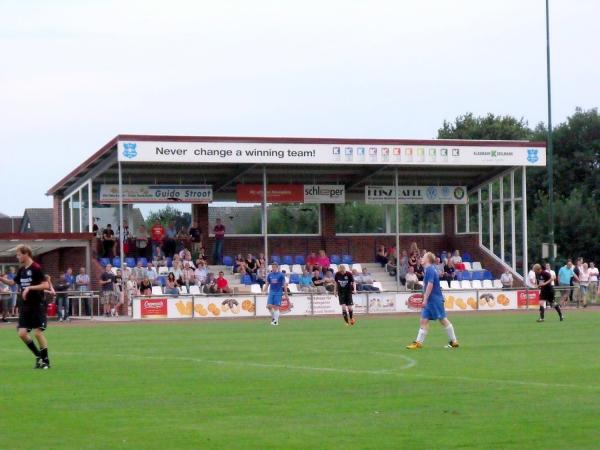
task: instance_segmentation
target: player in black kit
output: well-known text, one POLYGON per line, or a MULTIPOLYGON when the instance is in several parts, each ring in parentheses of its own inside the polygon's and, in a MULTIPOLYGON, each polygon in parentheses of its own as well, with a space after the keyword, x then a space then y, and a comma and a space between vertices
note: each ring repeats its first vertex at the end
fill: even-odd
POLYGON ((353 301, 352 294, 357 292, 356 291, 355 281, 351 272, 346 270, 346 265, 340 264, 334 278, 335 281, 334 294, 338 294, 339 302, 342 308, 342 314, 347 325, 354 325, 356 321, 353 317, 353 301))
POLYGON ((33 368, 50 369, 50 362, 48 356, 48 344, 43 332, 46 327, 46 304, 44 300, 44 290, 51 289, 40 265, 33 261, 31 249, 23 244, 16 247, 16 256, 21 266, 13 281, 0 276, 0 281, 8 285, 18 284, 21 289, 22 304, 19 310, 18 329, 18 335, 29 348, 36 357, 36 364, 33 368), (40 347, 39 351, 29 332, 33 330, 40 347))
POLYGON ((559 320, 563 322, 563 316, 559 304, 554 302, 554 289, 552 283, 552 275, 547 271, 542 270, 541 264, 535 264, 533 268, 537 280, 538 286, 540 289, 540 307, 539 305, 540 316, 537 322, 543 322, 544 318, 546 303, 551 307, 554 306, 559 316, 559 320))

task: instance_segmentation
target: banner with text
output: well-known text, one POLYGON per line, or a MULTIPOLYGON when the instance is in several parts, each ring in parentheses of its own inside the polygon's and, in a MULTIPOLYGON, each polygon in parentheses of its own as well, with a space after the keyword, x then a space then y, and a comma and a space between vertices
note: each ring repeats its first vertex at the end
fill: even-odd
MULTIPOLYGON (((197 203, 210 203, 213 199, 213 195, 212 186, 198 185, 122 185, 123 203, 129 204, 136 203, 165 203, 174 202, 197 203)), ((100 186, 100 195, 99 202, 103 204, 115 204, 119 203, 119 185, 104 184, 100 186)))
POLYGON ((451 166, 455 165, 476 166, 546 166, 546 147, 530 147, 520 146, 515 142, 515 146, 476 145, 472 146, 456 145, 424 145, 364 144, 349 145, 345 144, 293 143, 203 142, 124 141, 118 141, 118 161, 131 162, 183 163, 278 164, 311 164, 322 165, 335 164, 358 165, 420 165, 451 166))
MULTIPOLYGON (((267 186, 267 202, 274 203, 345 203, 345 185, 310 185, 288 184, 271 184, 267 186)), ((259 203, 263 201, 263 186, 259 184, 238 184, 236 187, 236 201, 239 203, 259 203)))
MULTIPOLYGON (((407 204, 467 204, 467 188, 464 186, 398 186, 398 203, 407 204)), ((396 198, 395 186, 375 186, 367 185, 365 188, 365 202, 369 204, 395 204, 396 198)))

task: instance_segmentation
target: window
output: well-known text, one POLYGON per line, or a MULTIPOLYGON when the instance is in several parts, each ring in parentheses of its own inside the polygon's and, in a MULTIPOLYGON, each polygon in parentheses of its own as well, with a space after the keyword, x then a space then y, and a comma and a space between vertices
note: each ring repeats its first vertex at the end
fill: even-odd
POLYGON ((336 233, 354 233, 358 234, 365 233, 375 233, 386 234, 386 205, 370 205, 359 202, 352 202, 341 205, 335 205, 336 227, 336 233))
MULTIPOLYGON (((400 233, 406 234, 437 233, 443 233, 442 225, 443 221, 442 205, 432 205, 404 204, 399 206, 400 224, 400 233)), ((395 214, 391 221, 391 232, 396 233, 395 220, 395 214)))

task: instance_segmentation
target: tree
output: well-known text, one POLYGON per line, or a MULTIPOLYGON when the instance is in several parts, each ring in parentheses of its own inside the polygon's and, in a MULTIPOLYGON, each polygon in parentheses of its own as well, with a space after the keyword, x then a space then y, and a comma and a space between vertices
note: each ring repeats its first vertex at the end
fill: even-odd
POLYGON ((155 222, 158 219, 165 229, 171 222, 175 222, 175 227, 178 231, 182 227, 187 230, 191 224, 191 214, 187 212, 183 212, 171 206, 166 206, 166 207, 150 213, 146 219, 146 226, 149 230, 155 222))
POLYGON ((533 132, 528 126, 528 122, 523 119, 517 119, 511 116, 499 116, 489 113, 484 117, 476 117, 471 113, 466 113, 465 115, 457 117, 453 123, 444 120, 443 126, 438 131, 438 139, 468 139, 491 140, 530 140, 533 136, 533 132))

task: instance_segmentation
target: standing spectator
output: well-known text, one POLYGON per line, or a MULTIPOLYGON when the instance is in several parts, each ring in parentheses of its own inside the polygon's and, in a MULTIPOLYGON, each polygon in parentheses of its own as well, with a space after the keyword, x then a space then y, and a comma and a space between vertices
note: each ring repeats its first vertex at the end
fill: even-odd
POLYGON ((145 278, 146 274, 146 269, 142 266, 142 262, 138 260, 135 267, 132 272, 133 275, 138 283, 139 283, 145 278))
POLYGON ((126 290, 127 298, 130 305, 134 297, 135 296, 139 294, 138 288, 138 284, 133 274, 130 274, 126 284, 126 290))
MULTIPOLYGON (((179 228, 179 229, 176 236, 176 243, 175 252, 179 252, 182 249, 186 248, 186 247, 190 241, 190 236, 187 232, 185 228, 183 226, 179 228)), ((196 252, 192 250, 193 254, 194 253, 193 257, 197 257, 197 252, 196 252)))
POLYGON ((150 232, 151 236, 152 254, 154 256, 156 247, 160 247, 163 245, 163 241, 165 236, 165 230, 159 220, 157 219, 152 227, 150 232))
POLYGON ((534 270, 534 265, 532 265, 529 272, 528 273, 526 281, 526 285, 530 288, 537 288, 537 278, 536 274, 534 270))
POLYGON ((202 241, 202 231, 197 221, 195 221, 193 227, 190 227, 188 233, 190 237, 192 249, 195 258, 199 258, 200 250, 203 246, 202 241))
POLYGON ((110 310, 114 307, 115 301, 115 292, 114 288, 115 276, 112 272, 112 267, 109 263, 105 268, 105 271, 101 274, 99 283, 101 292, 100 297, 101 301, 104 306, 104 315, 108 317, 110 314, 110 310))
POLYGON ((375 260, 382 266, 380 267, 385 267, 389 260, 388 256, 388 252, 385 246, 386 245, 379 245, 377 249, 375 260))
POLYGON ((500 279, 503 289, 508 289, 512 288, 513 284, 514 281, 511 273, 509 269, 507 268, 503 274, 502 274, 500 279))
POLYGON ((587 263, 583 263, 580 269, 578 278, 579 278, 580 295, 582 303, 584 308, 587 307, 588 293, 590 278, 589 267, 587 263))
POLYGON ((115 290, 116 304, 111 310, 111 316, 118 317, 119 313, 119 309, 124 303, 124 294, 125 296, 123 275, 121 269, 117 269, 117 272, 115 276, 114 288, 115 290))
POLYGON ((148 248, 148 234, 145 225, 141 224, 139 228, 136 236, 135 237, 136 255, 139 259, 139 257, 143 257, 147 258, 148 248))
POLYGON ((595 303, 598 289, 598 284, 599 270, 595 266, 594 262, 589 262, 589 282, 590 300, 595 303))
POLYGON ((574 297, 575 296, 577 300, 580 298, 580 294, 579 283, 580 282, 579 277, 581 269, 583 262, 583 258, 579 257, 576 261, 576 263, 573 268, 574 276, 571 280, 571 284, 572 288, 570 294, 570 301, 572 302, 575 300, 574 297))
POLYGON ((76 279, 74 275, 73 274, 73 269, 70 267, 68 267, 65 273, 65 279, 68 285, 68 290, 75 290, 75 283, 76 279))
MULTIPOLYGON (((81 267, 75 281, 76 288, 80 293, 80 295, 86 294, 90 289, 90 280, 89 275, 87 275, 85 267, 81 267)), ((86 316, 91 316, 91 310, 90 299, 87 294, 83 299, 84 310, 86 316)))
MULTIPOLYGON (((15 282, 11 285, 9 285, 11 293, 11 296, 9 306, 11 308, 11 312, 12 316, 16 316, 18 314, 17 299, 17 294, 18 286, 15 282)), ((6 279, 13 281, 17 275, 16 268, 12 265, 9 269, 6 279)))
MULTIPOLYGON (((123 221, 123 233, 122 237, 123 241, 123 250, 125 256, 129 256, 132 250, 132 234, 127 221, 123 221)), ((118 243, 121 237, 120 228, 117 233, 119 239, 117 239, 118 243)))
MULTIPOLYGON (((9 305, 11 294, 10 287, 6 284, 0 282, 0 307, 2 315, 2 322, 8 322, 7 318, 9 314, 9 305)), ((0 276, 6 277, 6 273, 0 273, 0 276)))
POLYGON ((224 244, 225 230, 225 226, 221 223, 221 219, 217 217, 216 223, 213 229, 215 240, 213 252, 213 260, 214 264, 222 264, 223 248, 224 244))
POLYGON ((60 323, 64 320, 70 320, 69 315, 70 308, 69 307, 69 300, 68 296, 69 284, 67 280, 67 273, 63 273, 58 280, 54 286, 54 288, 56 295, 57 310, 60 323))
POLYGON ((164 252, 167 257, 172 258, 176 251, 176 245, 177 233, 175 225, 175 222, 171 221, 168 226, 165 232, 164 252))
POLYGON ((571 295, 573 279, 575 277, 572 260, 568 259, 566 264, 560 269, 558 275, 559 285, 563 291, 560 302, 563 306, 566 304, 567 300, 571 295))
POLYGON ((115 257, 113 250, 115 242, 115 235, 112 229, 111 224, 107 224, 106 228, 103 230, 102 237, 103 253, 104 257, 109 258, 115 257))
POLYGON ((549 263, 545 263, 544 269, 543 270, 547 271, 551 276, 552 282, 551 280, 551 285, 553 286, 557 284, 557 279, 556 274, 554 270, 552 270, 551 266, 549 263))
POLYGON ((227 279, 224 278, 224 274, 221 270, 218 277, 216 280, 216 288, 217 293, 225 293, 229 294, 233 292, 232 291, 229 287, 227 279))

